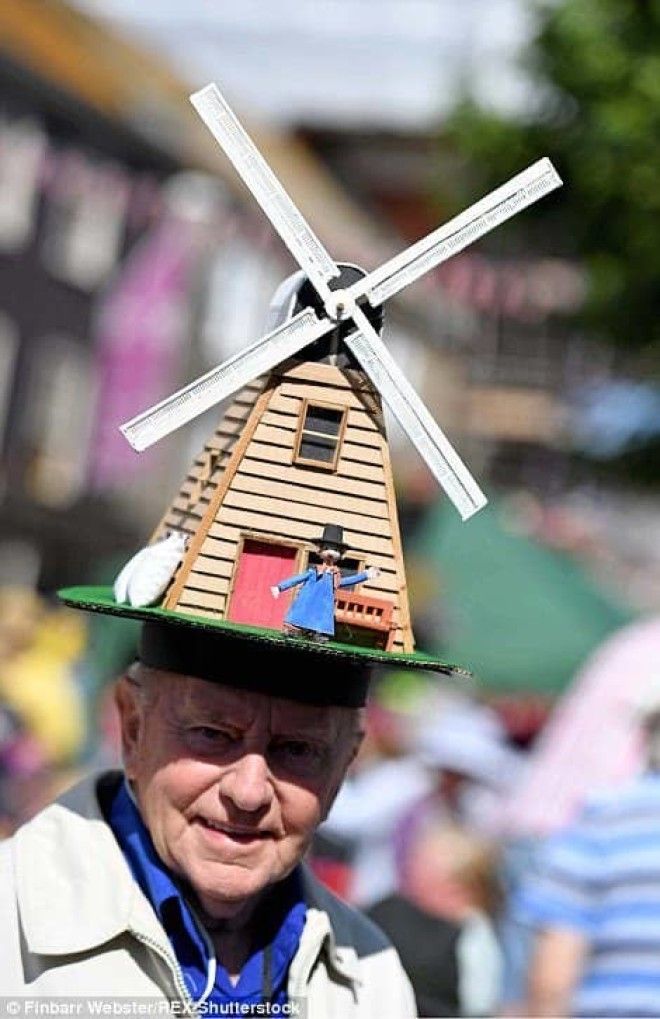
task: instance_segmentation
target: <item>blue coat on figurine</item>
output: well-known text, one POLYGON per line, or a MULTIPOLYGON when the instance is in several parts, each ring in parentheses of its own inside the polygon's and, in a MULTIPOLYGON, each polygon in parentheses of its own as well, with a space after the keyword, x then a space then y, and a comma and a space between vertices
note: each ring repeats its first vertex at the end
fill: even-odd
POLYGON ((336 591, 340 588, 350 588, 361 582, 374 578, 380 572, 374 567, 343 578, 337 564, 345 547, 341 539, 342 529, 337 525, 326 525, 319 546, 322 565, 311 567, 303 573, 284 579, 270 589, 274 597, 278 597, 281 592, 301 585, 301 591, 291 605, 284 620, 284 631, 292 635, 306 633, 321 640, 333 637, 335 632, 335 609, 336 591))

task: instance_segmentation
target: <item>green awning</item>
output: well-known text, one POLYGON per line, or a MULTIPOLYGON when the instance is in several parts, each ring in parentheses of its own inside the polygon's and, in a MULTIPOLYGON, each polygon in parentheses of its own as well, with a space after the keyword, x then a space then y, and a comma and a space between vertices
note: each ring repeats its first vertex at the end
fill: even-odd
POLYGON ((425 632, 425 645, 474 671, 480 683, 489 690, 556 693, 564 689, 588 654, 613 631, 628 622, 634 614, 597 586, 576 561, 563 553, 548 548, 506 526, 504 513, 492 504, 464 524, 447 504, 434 508, 420 530, 411 557, 435 590, 433 600, 423 607, 425 620, 431 624, 425 632))

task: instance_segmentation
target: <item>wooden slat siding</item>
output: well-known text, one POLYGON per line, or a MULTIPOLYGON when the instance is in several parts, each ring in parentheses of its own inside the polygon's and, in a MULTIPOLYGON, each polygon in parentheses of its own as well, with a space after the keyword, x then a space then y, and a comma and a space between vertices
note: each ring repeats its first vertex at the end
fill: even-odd
MULTIPOLYGON (((293 433, 297 432, 299 420, 298 416, 282 412, 273 411, 269 409, 264 415, 262 420, 264 425, 285 429, 293 433)), ((293 442, 293 436, 290 441, 293 442)))
POLYGON ((218 619, 224 611, 226 600, 225 594, 215 594, 186 587, 177 605, 177 611, 187 608, 191 614, 195 614, 195 609, 202 608, 213 613, 214 617, 218 619))
POLYGON ((230 406, 226 412, 223 422, 228 420, 235 421, 246 421, 252 410, 253 404, 235 402, 230 406))
POLYGON ((196 568, 195 570, 191 571, 187 579, 185 591, 186 601, 190 601, 194 592, 212 595, 226 595, 229 590, 231 577, 212 576, 198 572, 196 568))
POLYGON ((363 482, 337 474, 326 473, 322 476, 313 470, 300 467, 293 467, 253 460, 247 457, 242 460, 239 475, 243 478, 247 476, 311 488, 340 495, 348 490, 357 497, 377 502, 383 499, 383 486, 373 482, 363 482))
MULTIPOLYGON (((378 485, 381 492, 384 475, 383 466, 361 463, 357 461, 340 459, 337 472, 326 472, 322 476, 312 468, 291 466, 291 448, 252 442, 249 448, 248 454, 241 463, 241 472, 266 476, 269 468, 280 466, 283 471, 297 471, 299 476, 306 475, 309 485, 316 485, 320 488, 326 488, 334 483, 344 491, 348 486, 351 491, 357 491, 355 484, 367 485, 371 484, 378 485), (323 485, 323 479, 327 480, 328 485, 323 485)), ((367 488, 363 490, 367 498, 371 491, 367 488)))
MULTIPOLYGON (((346 434, 352 439, 355 434, 360 443, 367 436, 370 444, 358 445, 345 438, 342 444, 339 465, 340 471, 344 461, 356 461, 370 465, 382 466, 380 445, 373 445, 373 439, 378 438, 377 433, 369 433, 349 429, 346 434)), ((255 431, 254 442, 279 447, 287 451, 286 463, 293 463, 292 437, 291 432, 284 428, 270 426, 260 423, 255 431)), ((251 450, 247 450, 250 456, 251 450)))
MULTIPOLYGON (((338 389, 345 387, 358 397, 361 405, 365 411, 372 415, 378 426, 384 429, 384 418, 381 398, 364 371, 360 369, 341 368, 333 371, 339 371, 339 376, 334 377, 320 375, 301 380, 315 384, 322 384, 331 385, 338 389)), ((286 381, 299 377, 293 373, 287 373, 286 381)), ((323 368, 331 366, 317 366, 323 368)))
POLYGON ((365 446, 359 446, 344 442, 342 446, 341 454, 338 463, 338 469, 340 473, 347 473, 372 466, 377 466, 382 469, 382 462, 381 462, 378 449, 365 446))
POLYGON ((232 559, 235 553, 237 542, 236 540, 224 541, 213 539, 207 536, 201 550, 200 554, 212 559, 232 559))
POLYGON ((186 583, 185 596, 187 601, 191 600, 194 593, 204 593, 215 596, 220 595, 225 595, 229 592, 231 577, 221 576, 216 577, 199 572, 196 567, 190 574, 186 583))
POLYGON ((270 389, 265 388, 255 402, 253 412, 236 444, 231 458, 225 469, 209 503, 206 513, 191 542, 165 602, 164 608, 176 608, 179 599, 184 590, 188 574, 193 566, 201 547, 219 509, 236 470, 252 439, 255 430, 272 394, 270 389))
POLYGON ((332 402, 360 411, 368 410, 362 395, 350 389, 338 393, 335 387, 318 384, 297 382, 284 379, 281 384, 280 389, 281 394, 286 397, 294 397, 307 398, 311 401, 332 402))
POLYGON ((404 645, 404 650, 412 652, 415 646, 410 617, 409 601, 404 559, 399 525, 398 514, 389 447, 387 442, 383 439, 382 451, 385 474, 387 496, 390 508, 391 537, 399 574, 400 586, 399 602, 404 645))
MULTIPOLYGON (((210 557, 200 554, 197 558, 194 569, 190 575, 191 577, 198 574, 205 575, 211 578, 216 577, 220 577, 227 579, 231 577, 234 566, 234 559, 219 559, 214 557, 210 557)), ((191 586, 190 578, 186 586, 191 586)))
POLYGON ((169 528, 178 528, 191 534, 195 532, 203 516, 209 502, 209 494, 217 485, 229 459, 226 454, 222 454, 216 465, 210 480, 207 484, 203 486, 201 494, 194 504, 190 506, 190 496, 198 482, 196 477, 189 475, 182 485, 179 493, 165 515, 154 533, 154 538, 159 537, 169 528))
MULTIPOLYGON (((248 529, 257 533, 280 535, 285 538, 311 541, 318 538, 320 521, 314 524, 303 521, 295 521, 282 517, 271 517, 257 512, 247 511, 240 511, 230 507, 223 507, 221 513, 211 526, 209 533, 211 537, 227 538, 222 529, 224 525, 239 529, 248 529)), ((345 532, 344 538, 351 548, 347 555, 358 558, 369 557, 375 554, 391 554, 391 541, 375 536, 345 532)))
MULTIPOLYGON (((319 534, 323 522, 319 515, 327 511, 317 504, 294 503, 288 500, 249 494, 235 489, 232 484, 225 497, 217 519, 221 519, 223 508, 243 509, 276 518, 290 518, 298 522, 306 521, 316 525, 319 534)), ((390 534, 389 520, 340 511, 336 507, 332 509, 334 521, 342 525, 346 531, 386 537, 390 534)))
POLYGON ((336 388, 350 389, 363 395, 368 394, 380 402, 380 398, 366 374, 360 369, 339 368, 328 364, 298 361, 285 363, 278 371, 279 380, 297 380, 334 386, 336 388))
MULTIPOLYGON (((180 491, 179 499, 189 496, 191 491, 198 485, 200 476, 205 472, 205 465, 201 464, 194 467, 188 475, 182 485, 180 491)), ((219 478, 230 457, 229 452, 224 452, 217 454, 212 450, 213 455, 219 455, 210 478, 205 484, 208 486, 214 486, 219 480, 219 478)))
MULTIPOLYGON (((292 360, 284 362, 276 368, 274 373, 279 384, 284 380, 292 380, 305 382, 320 383, 340 389, 351 389, 352 387, 344 369, 326 363, 303 361, 292 360)), ((365 386, 370 386, 369 378, 364 374, 365 386)))
MULTIPOLYGON (((268 413, 276 413, 280 415, 289 415, 298 420, 304 398, 285 397, 276 391, 268 409, 268 413)), ((380 431, 372 416, 364 410, 348 409, 347 425, 372 431, 380 431)), ((334 394, 330 402, 340 405, 342 401, 340 396, 334 394)))
MULTIPOLYGON (((347 424, 351 432, 353 442, 366 445, 376 445, 376 438, 381 438, 381 432, 371 424, 370 420, 366 414, 353 411, 348 411, 347 424)), ((269 407, 262 420, 264 424, 278 428, 294 431, 298 430, 300 414, 291 414, 287 411, 280 411, 269 407)), ((240 426, 240 421, 231 421, 230 426, 240 426)), ((340 402, 334 401, 338 407, 340 402)))
MULTIPOLYGON (((233 487, 224 497, 223 508, 239 510, 243 508, 246 513, 256 513, 273 520, 290 520, 298 524, 310 524, 316 527, 318 536, 325 518, 332 512, 333 521, 342 526, 345 534, 367 538, 390 538, 389 520, 380 520, 376 517, 364 517, 356 514, 342 513, 335 507, 329 512, 321 507, 300 502, 290 502, 285 499, 268 498, 261 495, 250 495, 245 492, 236 491, 233 487)), ((222 519, 219 513, 218 520, 222 519)))
MULTIPOLYGON (((381 433, 375 428, 370 428, 366 422, 366 415, 356 421, 350 412, 347 418, 347 429, 350 433, 352 442, 359 445, 377 446, 377 439, 381 439, 381 433), (365 427, 360 427, 361 423, 365 427)), ((264 416, 263 421, 264 425, 297 433, 300 421, 300 415, 290 415, 284 412, 269 410, 264 416)), ((230 423, 240 425, 239 421, 230 423)))
MULTIPOLYGON (((384 478, 384 471, 381 464, 375 465, 362 463, 340 458, 337 471, 333 474, 326 472, 328 478, 342 477, 348 480, 354 479, 359 481, 382 482, 384 478)), ((258 462, 291 466, 292 452, 290 448, 279 447, 257 442, 252 442, 247 453, 247 458, 258 462)), ((308 473, 312 474, 314 470, 310 469, 308 473)))
POLYGON ((322 508, 331 507, 342 511, 380 519, 388 519, 388 507, 385 500, 362 499, 347 495, 342 495, 296 484, 289 484, 242 473, 239 468, 231 489, 254 495, 262 495, 273 498, 285 499, 293 503, 300 503, 322 508))
POLYGON ((264 387, 266 381, 265 377, 257 380, 240 390, 208 441, 195 459, 177 494, 159 522, 151 537, 152 542, 162 537, 168 528, 179 528, 192 534, 196 529, 199 517, 206 508, 207 502, 204 498, 204 491, 197 507, 189 508, 190 495, 204 466, 206 456, 208 452, 221 454, 208 487, 215 488, 236 444, 237 436, 223 434, 223 425, 227 414, 231 414, 235 408, 253 407, 264 387))

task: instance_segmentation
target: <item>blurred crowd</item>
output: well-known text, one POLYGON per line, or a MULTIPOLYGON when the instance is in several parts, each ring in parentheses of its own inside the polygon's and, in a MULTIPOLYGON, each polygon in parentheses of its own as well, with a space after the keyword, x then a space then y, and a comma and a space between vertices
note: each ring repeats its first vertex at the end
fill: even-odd
MULTIPOLYGON (((625 627, 600 649, 547 716, 513 711, 510 699, 499 700, 402 673, 379 678, 368 710, 367 735, 358 758, 309 854, 317 875, 338 894, 366 911, 396 945, 413 983, 421 1016, 547 1015, 660 1015, 660 938, 660 685, 654 663, 660 660, 660 624, 654 620, 625 627), (620 683, 634 657, 640 682, 620 683), (606 722, 611 709, 619 713, 620 730, 606 722), (522 716, 535 719, 538 727, 519 725, 522 716), (614 669, 619 685, 606 681, 614 669)), ((96 689, 91 677, 84 618, 16 589, 4 589, 0 597, 0 831, 5 837, 87 770, 119 766, 120 754, 110 683, 96 689)))

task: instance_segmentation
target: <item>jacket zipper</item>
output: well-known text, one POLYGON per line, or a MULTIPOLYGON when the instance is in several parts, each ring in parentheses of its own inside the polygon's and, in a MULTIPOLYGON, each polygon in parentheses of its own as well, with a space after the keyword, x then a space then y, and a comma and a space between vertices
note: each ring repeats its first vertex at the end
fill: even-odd
POLYGON ((129 933, 133 935, 137 940, 145 945, 157 954, 168 966, 174 978, 177 993, 185 1005, 190 1015, 197 1015, 196 1005, 189 993, 185 985, 182 972, 177 960, 173 958, 165 951, 157 941, 129 927, 129 933))

